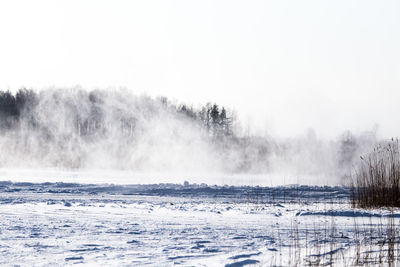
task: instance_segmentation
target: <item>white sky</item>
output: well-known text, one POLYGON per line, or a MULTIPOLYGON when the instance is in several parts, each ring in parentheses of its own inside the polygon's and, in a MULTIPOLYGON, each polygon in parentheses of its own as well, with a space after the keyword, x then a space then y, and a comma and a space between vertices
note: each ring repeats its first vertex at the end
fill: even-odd
POLYGON ((219 1, 215 0, 185 1, 116 1, 53 0, 45 1, 0 1, 0 89, 15 90, 23 86, 30 88, 62 87, 80 85, 85 88, 126 87, 137 92, 156 96, 160 95, 195 104, 212 101, 235 108, 242 117, 250 120, 252 129, 265 130, 272 134, 287 136, 302 133, 312 126, 320 136, 334 137, 346 129, 359 131, 372 128, 375 123, 380 124, 380 133, 387 137, 400 135, 400 1, 339 1, 283 1, 219 1))

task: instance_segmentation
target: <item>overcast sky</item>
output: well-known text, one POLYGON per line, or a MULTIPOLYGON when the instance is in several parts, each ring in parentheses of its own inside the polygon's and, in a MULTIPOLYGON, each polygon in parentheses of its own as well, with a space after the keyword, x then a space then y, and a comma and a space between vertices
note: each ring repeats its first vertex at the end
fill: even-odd
POLYGON ((266 130, 271 134, 285 136, 300 134, 312 126, 320 136, 334 137, 346 129, 358 131, 371 129, 377 123, 383 136, 400 136, 400 1, 321 1, 232 1, 203 0, 199 1, 131 1, 83 1, 31 1, 0 1, 0 89, 15 90, 23 86, 28 88, 67 87, 78 85, 87 88, 125 87, 138 93, 145 93, 154 96, 162 95, 182 101, 197 104, 213 101, 236 109, 243 119, 249 120, 253 129, 266 130))

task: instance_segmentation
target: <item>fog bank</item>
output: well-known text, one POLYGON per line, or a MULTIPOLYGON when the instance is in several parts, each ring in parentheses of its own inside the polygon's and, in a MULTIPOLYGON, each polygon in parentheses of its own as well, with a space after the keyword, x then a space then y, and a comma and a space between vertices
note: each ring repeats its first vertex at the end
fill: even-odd
POLYGON ((130 183, 181 182, 185 180, 198 183, 256 184, 271 185, 292 183, 325 184, 341 183, 359 156, 371 149, 377 141, 376 132, 367 132, 357 136, 347 132, 333 140, 321 140, 311 128, 303 135, 282 139, 276 137, 255 135, 247 131, 236 118, 236 113, 215 103, 207 103, 202 106, 195 107, 171 101, 164 97, 153 98, 146 96, 137 96, 128 90, 88 91, 78 88, 71 89, 53 89, 38 91, 20 89, 15 95, 8 92, 0 92, 0 150, 0 164, 5 178, 24 177, 29 180, 47 176, 54 171, 54 176, 62 177, 66 180, 85 182, 113 182, 119 177, 119 183, 130 183), (97 175, 97 180, 90 178, 97 175))

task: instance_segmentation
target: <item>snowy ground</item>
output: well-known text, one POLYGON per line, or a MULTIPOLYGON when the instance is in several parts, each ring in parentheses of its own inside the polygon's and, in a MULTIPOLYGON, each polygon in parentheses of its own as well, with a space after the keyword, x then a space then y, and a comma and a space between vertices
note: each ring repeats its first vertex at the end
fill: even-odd
POLYGON ((264 266, 313 265, 331 263, 341 266, 386 264, 392 257, 396 263, 399 252, 397 227, 400 214, 399 210, 366 210, 352 209, 349 203, 349 190, 341 187, 294 186, 278 187, 232 187, 164 184, 120 186, 55 183, 22 183, 0 182, 0 265, 64 265, 81 264, 85 265, 192 266, 243 266, 252 264, 264 266), (393 236, 396 242, 388 242, 393 236))

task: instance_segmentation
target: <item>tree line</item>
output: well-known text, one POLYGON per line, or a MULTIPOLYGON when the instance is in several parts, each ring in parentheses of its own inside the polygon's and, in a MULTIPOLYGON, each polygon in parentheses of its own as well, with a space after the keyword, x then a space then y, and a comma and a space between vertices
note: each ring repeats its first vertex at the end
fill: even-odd
MULTIPOLYGON (((121 132, 133 135, 137 126, 138 119, 135 113, 138 113, 146 119, 151 119, 152 116, 156 116, 163 112, 168 112, 184 119, 191 121, 197 125, 209 136, 215 139, 234 136, 234 131, 233 126, 235 118, 225 107, 209 103, 199 108, 194 108, 185 104, 176 104, 164 97, 154 99, 147 97, 146 100, 139 103, 127 103, 136 108, 135 112, 126 112, 117 105, 113 106, 108 106, 104 104, 109 96, 106 91, 96 90, 92 91, 78 90, 72 94, 78 94, 78 100, 69 98, 66 94, 66 90, 55 90, 51 96, 52 104, 56 103, 54 113, 57 113, 60 108, 68 109, 68 113, 71 118, 74 130, 79 136, 87 136, 100 133, 106 131, 110 124, 117 125, 121 132), (111 112, 112 122, 106 119, 107 115, 109 118, 111 112), (80 105, 86 105, 84 111, 80 105), (137 109, 141 109, 139 113, 137 109)), ((5 130, 11 130, 19 127, 22 121, 30 128, 34 129, 41 128, 46 128, 46 120, 38 118, 41 109, 47 107, 39 107, 39 105, 46 105, 43 100, 45 93, 22 88, 15 93, 8 91, 0 91, 0 129, 5 130)))

